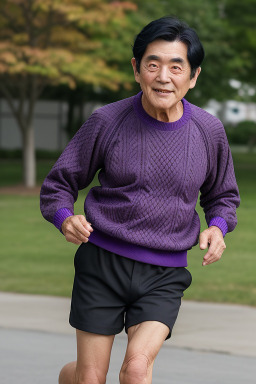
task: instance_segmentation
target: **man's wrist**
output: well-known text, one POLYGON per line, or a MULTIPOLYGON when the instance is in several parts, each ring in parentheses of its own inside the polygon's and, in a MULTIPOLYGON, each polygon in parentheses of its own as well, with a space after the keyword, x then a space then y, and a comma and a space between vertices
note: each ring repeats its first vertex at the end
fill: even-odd
POLYGON ((70 210, 67 208, 61 208, 56 212, 54 216, 53 223, 57 229, 59 229, 62 234, 61 226, 62 228, 62 224, 66 218, 67 218, 74 215, 74 213, 70 210))
POLYGON ((214 226, 218 227, 222 232, 223 237, 223 239, 228 231, 228 226, 226 220, 221 217, 217 217, 219 216, 215 217, 210 220, 209 227, 214 226))

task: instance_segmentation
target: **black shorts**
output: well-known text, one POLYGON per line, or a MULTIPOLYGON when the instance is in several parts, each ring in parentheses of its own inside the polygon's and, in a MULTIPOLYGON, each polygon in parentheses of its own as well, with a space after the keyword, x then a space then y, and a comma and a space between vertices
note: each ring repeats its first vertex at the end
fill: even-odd
POLYGON ((190 286, 192 278, 190 273, 185 267, 165 267, 138 262, 111 252, 91 243, 87 242, 80 245, 75 255, 74 263, 75 267, 75 272, 70 315, 70 325, 79 330, 106 335, 113 335, 121 332, 125 325, 125 332, 130 327, 145 321, 158 321, 167 325, 170 329, 169 338, 174 324, 176 320, 184 291, 190 286))

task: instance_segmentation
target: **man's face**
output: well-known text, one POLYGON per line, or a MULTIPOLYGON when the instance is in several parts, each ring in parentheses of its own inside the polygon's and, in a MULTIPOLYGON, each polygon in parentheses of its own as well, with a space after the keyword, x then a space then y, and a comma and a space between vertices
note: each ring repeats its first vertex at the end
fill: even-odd
POLYGON ((187 46, 183 43, 179 41, 175 41, 171 42, 159 39, 154 41, 148 45, 146 50, 142 58, 140 68, 140 73, 137 72, 135 58, 131 59, 134 71, 135 79, 140 85, 143 92, 142 101, 143 106, 147 113, 156 118, 160 113, 165 112, 170 116, 177 110, 177 105, 190 89, 194 87, 201 69, 199 67, 195 75, 191 80, 191 68, 187 58, 187 46))

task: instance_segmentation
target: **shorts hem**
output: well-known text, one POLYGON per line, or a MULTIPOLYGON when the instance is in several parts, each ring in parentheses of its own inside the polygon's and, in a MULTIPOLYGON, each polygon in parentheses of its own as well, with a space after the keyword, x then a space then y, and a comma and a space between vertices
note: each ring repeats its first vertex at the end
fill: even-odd
POLYGON ((107 328, 91 326, 91 325, 77 322, 72 320, 69 320, 69 324, 74 328, 85 332, 93 333, 103 335, 115 335, 121 333, 124 327, 120 328, 107 328))
POLYGON ((169 339, 170 338, 172 333, 172 328, 174 327, 170 327, 170 326, 167 321, 162 320, 162 319, 151 317, 152 318, 146 317, 148 318, 142 317, 136 318, 133 322, 129 322, 131 323, 125 325, 125 332, 128 333, 128 328, 130 328, 132 326, 139 324, 143 322, 150 321, 157 321, 165 325, 169 328, 169 333, 165 340, 169 339))

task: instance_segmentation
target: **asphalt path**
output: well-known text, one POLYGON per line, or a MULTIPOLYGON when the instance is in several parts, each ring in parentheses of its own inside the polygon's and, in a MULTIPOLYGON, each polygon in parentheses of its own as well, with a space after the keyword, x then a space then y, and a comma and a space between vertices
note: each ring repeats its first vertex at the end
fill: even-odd
MULTIPOLYGON (((201 303, 183 301, 182 307, 171 339, 165 342, 156 360, 153 375, 153 384, 254 384, 256 375, 256 308, 241 306, 201 303)), ((0 384, 46 384, 57 383, 59 371, 65 363, 76 359, 76 350, 75 331, 68 325, 69 299, 29 295, 20 295, 0 293, 0 384)), ((125 333, 116 336, 112 352, 107 384, 119 384, 118 376, 124 355, 127 341, 125 333)))

